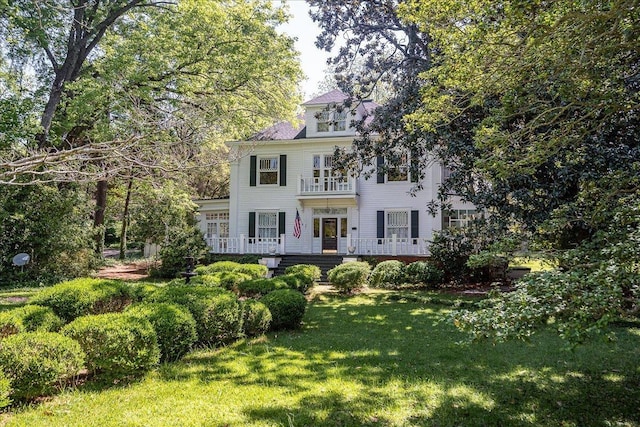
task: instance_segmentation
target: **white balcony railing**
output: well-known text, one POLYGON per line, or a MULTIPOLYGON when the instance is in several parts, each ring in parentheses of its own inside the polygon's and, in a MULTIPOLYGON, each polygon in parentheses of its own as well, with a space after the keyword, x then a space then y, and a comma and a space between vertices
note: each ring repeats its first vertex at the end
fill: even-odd
POLYGON ((316 177, 303 177, 299 176, 298 183, 298 195, 305 195, 338 194, 356 194, 356 182, 355 178, 348 176, 316 177))
POLYGON ((393 234, 390 238, 352 238, 348 235, 347 243, 348 251, 354 255, 389 255, 393 256, 408 255, 424 256, 429 254, 429 243, 427 239, 423 238, 400 238, 393 234))

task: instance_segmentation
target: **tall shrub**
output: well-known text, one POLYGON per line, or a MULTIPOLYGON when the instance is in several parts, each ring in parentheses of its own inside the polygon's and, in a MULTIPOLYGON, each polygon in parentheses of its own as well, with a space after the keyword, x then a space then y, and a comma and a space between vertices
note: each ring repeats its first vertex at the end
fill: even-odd
POLYGON ((393 288, 406 282, 405 265, 403 262, 396 260, 388 260, 378 263, 371 273, 369 280, 370 285, 374 287, 387 288, 393 288))

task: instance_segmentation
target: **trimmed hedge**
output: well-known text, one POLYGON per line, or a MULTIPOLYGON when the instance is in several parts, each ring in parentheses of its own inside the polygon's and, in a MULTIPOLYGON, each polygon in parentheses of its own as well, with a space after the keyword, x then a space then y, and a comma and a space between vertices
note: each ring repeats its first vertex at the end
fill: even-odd
POLYGON ((258 264, 242 264, 231 261, 221 261, 205 266, 200 266, 195 269, 195 272, 199 275, 211 275, 216 273, 227 272, 240 273, 245 274, 255 279, 260 278, 264 278, 268 272, 268 268, 266 266, 258 264))
POLYGON ((30 332, 39 331, 48 332, 57 331, 63 326, 64 322, 55 314, 51 308, 37 305, 28 305, 20 307, 4 312, 0 312, 0 339, 4 337, 22 332, 30 332))
POLYGON ((150 369, 158 364, 160 353, 154 329, 149 321, 138 317, 123 313, 107 313, 103 314, 83 316, 76 319, 61 330, 63 334, 79 342, 87 357, 86 362, 88 370, 112 378, 124 376, 135 375, 150 369))
POLYGON ((131 306, 127 309, 125 313, 148 320, 155 330, 160 351, 160 358, 162 362, 171 361, 175 361, 179 359, 190 350, 197 340, 196 323, 192 315, 187 308, 176 304, 162 303, 144 303, 131 306))
POLYGON ((300 327, 306 309, 307 301, 303 294, 297 291, 289 289, 280 289, 272 292, 262 297, 259 301, 266 305, 271 313, 272 317, 271 330, 285 329, 294 329, 300 327))
POLYGON ((372 287, 389 288, 393 288, 406 282, 405 265, 403 262, 396 260, 388 260, 378 263, 371 273, 369 279, 369 283, 372 287))
POLYGON ((10 336, 0 342, 0 365, 11 384, 12 389, 11 397, 15 399, 32 399, 40 396, 49 395, 58 391, 70 380, 77 376, 83 366, 85 356, 79 344, 71 338, 52 332, 27 332, 10 336))
POLYGON ((261 335, 268 331, 272 321, 272 316, 270 310, 263 302, 250 299, 244 301, 242 304, 243 333, 249 337, 261 335))
POLYGON ((2 369, 0 369, 0 409, 1 409, 11 404, 11 399, 10 397, 12 392, 10 380, 6 377, 2 369))
POLYGON ((230 292, 227 292, 213 297, 209 300, 206 308, 203 314, 202 324, 199 333, 199 343, 206 345, 212 345, 227 344, 239 338, 242 328, 242 313, 240 303, 236 295, 230 292))
POLYGON ((215 274, 207 274, 205 275, 201 275, 195 276, 190 279, 190 285, 200 285, 210 287, 220 287, 221 283, 220 278, 215 274))
MULTIPOLYGON (((217 297, 222 296, 231 296, 233 300, 238 301, 236 295, 219 287, 207 287, 196 285, 192 286, 188 285, 181 286, 168 286, 160 289, 149 298, 146 302, 156 302, 173 303, 186 307, 191 313, 195 319, 198 336, 198 343, 205 345, 215 344, 220 342, 218 336, 225 342, 226 338, 222 336, 237 335, 240 328, 234 326, 233 314, 229 317, 229 313, 225 312, 219 315, 223 318, 216 320, 216 316, 209 307, 218 303, 217 297), (229 327, 232 330, 223 332, 220 329, 220 325, 225 323, 225 318, 231 319, 229 327)), ((238 304, 236 316, 240 317, 240 309, 238 304)))
POLYGON ((305 276, 310 286, 314 283, 319 281, 321 277, 321 270, 318 266, 307 264, 299 264, 297 265, 290 266, 285 269, 285 274, 301 274, 305 276))
POLYGON ((371 268, 369 264, 365 262, 346 262, 348 263, 341 264, 328 271, 328 278, 331 284, 343 293, 350 293, 356 290, 363 288, 367 285, 371 268))
POLYGON ((45 289, 32 298, 30 303, 51 307, 56 314, 67 323, 78 317, 90 314, 97 314, 121 311, 133 301, 134 295, 131 288, 123 282, 112 280, 88 278, 81 278, 59 284, 45 289))
POLYGON ((261 279, 255 279, 239 283, 237 286, 238 294, 242 297, 247 297, 252 298, 262 296, 279 289, 288 289, 289 287, 286 282, 283 281, 278 278, 269 279, 263 278, 261 279))
POLYGON ((220 280, 220 286, 228 290, 232 291, 237 292, 237 286, 244 281, 251 280, 252 277, 246 274, 237 272, 230 272, 225 271, 213 274, 220 280))

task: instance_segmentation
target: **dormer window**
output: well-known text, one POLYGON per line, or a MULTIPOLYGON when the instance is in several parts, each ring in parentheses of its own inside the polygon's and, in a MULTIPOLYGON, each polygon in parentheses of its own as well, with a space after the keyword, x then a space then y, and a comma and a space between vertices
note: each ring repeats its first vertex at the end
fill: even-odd
POLYGON ((347 130, 347 109, 341 106, 333 106, 316 114, 317 122, 317 133, 339 132, 347 130))

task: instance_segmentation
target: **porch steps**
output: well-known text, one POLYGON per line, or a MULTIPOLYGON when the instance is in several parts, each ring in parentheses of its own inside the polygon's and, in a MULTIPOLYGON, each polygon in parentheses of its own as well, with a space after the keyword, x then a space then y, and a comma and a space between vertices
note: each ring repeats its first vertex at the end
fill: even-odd
POLYGON ((274 276, 283 275, 287 267, 299 264, 310 264, 320 267, 322 274, 320 281, 327 281, 327 271, 342 263, 343 255, 284 255, 279 265, 274 271, 274 276))

